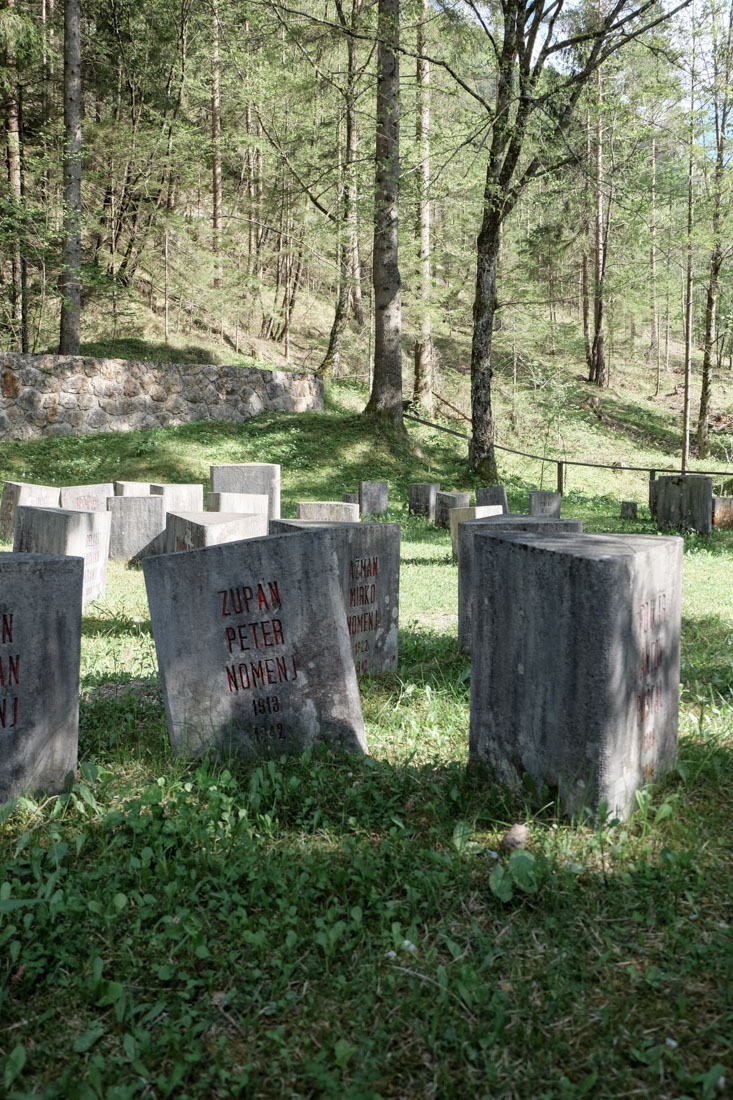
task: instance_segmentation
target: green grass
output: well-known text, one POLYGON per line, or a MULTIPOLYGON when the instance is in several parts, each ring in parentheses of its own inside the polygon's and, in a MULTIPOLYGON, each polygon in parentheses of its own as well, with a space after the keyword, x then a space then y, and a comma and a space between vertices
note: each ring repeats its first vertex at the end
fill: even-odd
MULTIPOLYGON (((731 783, 733 776, 733 533, 685 539, 682 703, 679 766, 662 784, 641 793, 639 812, 627 823, 566 822, 550 803, 539 811, 466 770, 471 666, 456 644, 456 571, 447 535, 406 514, 407 486, 411 480, 439 480, 447 488, 472 488, 461 441, 410 426, 408 438, 369 435, 354 413, 358 391, 335 390, 325 415, 262 417, 241 426, 198 424, 172 430, 5 444, 0 477, 64 484, 118 478, 205 481, 209 463, 253 460, 282 462, 284 514, 294 515, 296 500, 338 498, 364 477, 390 480, 390 518, 402 522, 400 665, 395 676, 361 681, 370 757, 358 760, 318 752, 256 764, 193 763, 170 756, 141 571, 112 564, 106 598, 89 608, 83 623, 79 780, 68 796, 20 800, 0 813, 0 1094, 10 1097, 429 1097, 719 1097, 733 1075, 733 913, 731 783), (513 821, 530 824, 529 853, 509 858, 499 853, 499 839, 513 821)), ((601 486, 571 485, 563 510, 593 530, 655 531, 648 519, 621 523, 615 487, 624 476, 610 472, 601 486)), ((522 511, 536 472, 517 464, 507 480, 511 507, 522 511)))

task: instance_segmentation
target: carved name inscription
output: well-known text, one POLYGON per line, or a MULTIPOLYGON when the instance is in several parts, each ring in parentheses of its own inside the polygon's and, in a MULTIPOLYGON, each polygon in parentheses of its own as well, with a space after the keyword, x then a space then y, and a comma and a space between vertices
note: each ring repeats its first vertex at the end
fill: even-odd
POLYGON ((17 725, 19 710, 19 696, 17 690, 20 685, 20 654, 14 650, 13 632, 14 628, 14 613, 3 611, 0 615, 0 729, 11 729, 17 725))
POLYGON ((638 628, 637 632, 640 654, 636 696, 637 722, 642 738, 641 763, 644 783, 653 779, 656 744, 655 719, 664 706, 662 683, 658 676, 664 662, 665 626, 667 615, 667 598, 665 592, 661 592, 640 605, 637 612, 638 628))
POLYGON ((265 581, 252 584, 217 591, 220 618, 228 621, 222 626, 227 662, 225 666, 226 686, 229 694, 248 696, 247 708, 242 709, 241 714, 259 744, 286 740, 283 723, 277 719, 283 707, 278 696, 261 693, 273 685, 297 681, 298 673, 295 656, 289 651, 282 620, 277 613, 282 609, 278 581, 265 581), (248 708, 251 701, 251 716, 248 708))
POLYGON ((380 612, 377 607, 377 580, 379 576, 379 561, 377 555, 366 558, 358 558, 350 560, 348 573, 349 591, 347 618, 348 630, 357 674, 368 672, 369 662, 368 657, 369 637, 380 625, 380 612))

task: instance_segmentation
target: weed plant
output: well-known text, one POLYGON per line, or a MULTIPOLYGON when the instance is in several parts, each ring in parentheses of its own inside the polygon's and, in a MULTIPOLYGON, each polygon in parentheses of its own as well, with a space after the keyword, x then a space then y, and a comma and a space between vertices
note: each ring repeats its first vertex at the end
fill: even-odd
MULTIPOLYGON (((733 1074, 733 821, 730 810, 733 769, 733 536, 685 537, 681 735, 678 767, 661 784, 640 792, 638 812, 628 821, 563 820, 549 797, 538 811, 535 791, 515 797, 466 771, 471 668, 456 644, 456 575, 447 535, 406 514, 407 486, 413 480, 438 480, 447 488, 471 488, 460 441, 410 427, 408 436, 369 437, 343 390, 322 416, 263 417, 242 426, 199 424, 171 430, 6 445, 0 476, 62 484, 115 478, 204 481, 211 462, 259 460, 283 463, 284 514, 294 515, 296 500, 338 498, 365 477, 390 480, 390 518, 402 522, 400 663, 397 674, 360 683, 371 755, 357 759, 320 752, 249 763, 176 760, 170 752, 141 572, 113 564, 106 598, 88 609, 83 625, 79 776, 70 794, 11 802, 0 810, 0 1093, 10 1098, 234 1097, 455 1098, 695 1097, 710 1100, 726 1094, 733 1074), (501 836, 515 821, 530 825, 529 848, 505 856, 501 836)), ((570 488, 563 510, 593 530, 656 532, 648 518, 621 523, 612 472, 606 489, 570 488)), ((511 508, 522 511, 535 474, 516 466, 508 481, 511 508)))

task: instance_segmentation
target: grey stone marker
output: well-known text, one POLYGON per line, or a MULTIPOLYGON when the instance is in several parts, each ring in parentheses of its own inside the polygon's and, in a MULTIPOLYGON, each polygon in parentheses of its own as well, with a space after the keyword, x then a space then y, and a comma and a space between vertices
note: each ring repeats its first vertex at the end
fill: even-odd
POLYGON ((269 497, 265 494, 217 492, 209 492, 207 498, 207 510, 211 512, 225 512, 245 514, 264 514, 267 518, 269 509, 269 497))
POLYGON ((677 747, 680 634, 682 539, 637 535, 537 535, 533 534, 476 535, 477 593, 474 620, 469 761, 489 767, 492 779, 518 790, 524 774, 558 792, 564 812, 575 816, 586 806, 595 812, 603 802, 611 815, 626 816, 635 808, 635 791, 669 767, 677 747))
POLYGON ((400 524, 391 522, 324 523, 301 520, 280 520, 271 522, 271 531, 279 533, 317 529, 326 530, 337 560, 347 626, 357 673, 377 674, 394 671, 397 667, 398 645, 400 547, 400 524))
POLYGON ((0 539, 7 541, 13 540, 14 533, 16 508, 20 505, 44 507, 58 507, 60 498, 60 489, 37 484, 7 481, 3 483, 2 497, 0 501, 0 539))
POLYGON ((693 530, 702 534, 709 534, 712 529, 712 478, 704 475, 683 475, 656 478, 657 491, 656 514, 659 526, 687 530, 693 530))
POLYGON ((344 618, 336 564, 327 532, 315 530, 209 547, 184 553, 145 558, 143 566, 171 743, 175 754, 198 757, 207 753, 244 757, 298 752, 318 741, 357 753, 367 751, 358 687, 344 618))
POLYGON ((166 512, 165 501, 162 495, 141 496, 116 496, 108 499, 107 506, 111 516, 111 526, 109 558, 116 560, 130 560, 139 559, 150 553, 159 553, 162 549, 160 542, 156 543, 156 539, 164 532, 166 523, 166 512))
POLYGON ((56 793, 72 786, 77 764, 81 614, 84 564, 81 558, 0 552, 0 802, 41 791, 56 793))
POLYGON ((148 482, 124 481, 114 481, 114 495, 119 496, 137 496, 150 495, 151 491, 151 484, 148 482))
POLYGON ((656 518, 657 512, 658 480, 654 479, 649 481, 648 487, 649 497, 648 502, 651 516, 656 518))
POLYGON ((203 486, 198 483, 167 484, 163 483, 151 483, 150 489, 153 496, 163 496, 166 512, 182 511, 203 512, 203 486))
POLYGON ((60 508, 89 511, 107 512, 106 504, 107 498, 114 495, 113 483, 101 483, 89 485, 69 486, 62 487, 60 491, 60 508))
POLYGON ((173 553, 267 535, 267 516, 263 513, 182 512, 180 513, 168 513, 166 517, 165 553, 173 553))
POLYGON ((231 492, 257 494, 267 494, 269 501, 268 520, 280 517, 280 503, 281 469, 279 464, 257 463, 245 463, 214 466, 210 466, 210 489, 216 492, 231 492))
POLYGON ((408 511, 415 515, 426 516, 430 522, 435 522, 436 496, 440 489, 440 483, 410 483, 408 491, 408 511))
POLYGON ((561 512, 562 494, 557 492, 534 490, 529 490, 529 514, 533 516, 542 516, 554 518, 560 518, 561 512))
POLYGON ((448 511, 453 560, 458 562, 458 538, 459 524, 468 521, 485 518, 492 516, 500 516, 504 514, 501 504, 486 505, 461 508, 453 508, 448 511))
POLYGON ((450 526, 449 511, 454 508, 468 508, 470 504, 470 493, 464 492, 441 491, 436 494, 435 521, 436 526, 447 528, 450 526))
POLYGON ((359 487, 359 502, 361 515, 366 516, 381 515, 386 513, 388 508, 388 481, 361 481, 359 487))
POLYGON ((506 489, 505 485, 491 485, 476 489, 476 502, 478 506, 490 505, 501 504, 504 515, 509 513, 506 489))
POLYGON ((359 503, 354 504, 334 501, 310 501, 308 502, 297 502, 296 507, 296 518, 300 519, 330 522, 358 522, 360 517, 359 503))
POLYGON ((638 506, 636 501, 623 501, 621 504, 621 519, 637 519, 638 511, 638 506))
POLYGON ((21 505, 16 512, 13 552, 18 553, 73 556, 83 558, 83 580, 82 607, 105 595, 110 535, 110 515, 106 512, 72 510, 68 509, 35 507, 21 505))
POLYGON ((359 497, 358 493, 344 493, 342 496, 342 502, 344 503, 359 504, 359 497))
POLYGON ((475 596, 474 560, 475 536, 478 531, 499 534, 511 531, 534 533, 582 533, 582 522, 573 520, 562 520, 525 516, 518 513, 472 520, 459 524, 458 531, 458 638, 461 651, 470 653, 472 634, 472 609, 475 596))

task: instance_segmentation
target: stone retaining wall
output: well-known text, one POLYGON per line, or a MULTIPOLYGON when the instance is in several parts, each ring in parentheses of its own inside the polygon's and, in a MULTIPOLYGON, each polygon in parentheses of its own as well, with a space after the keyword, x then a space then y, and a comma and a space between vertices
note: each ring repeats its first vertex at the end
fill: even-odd
POLYGON ((81 434, 165 427, 200 420, 242 421, 266 411, 303 411, 323 409, 323 383, 320 377, 305 373, 267 370, 229 365, 166 365, 143 361, 55 355, 34 356, 15 353, 0 353, 0 434, 7 439, 26 439, 49 435, 81 434))

